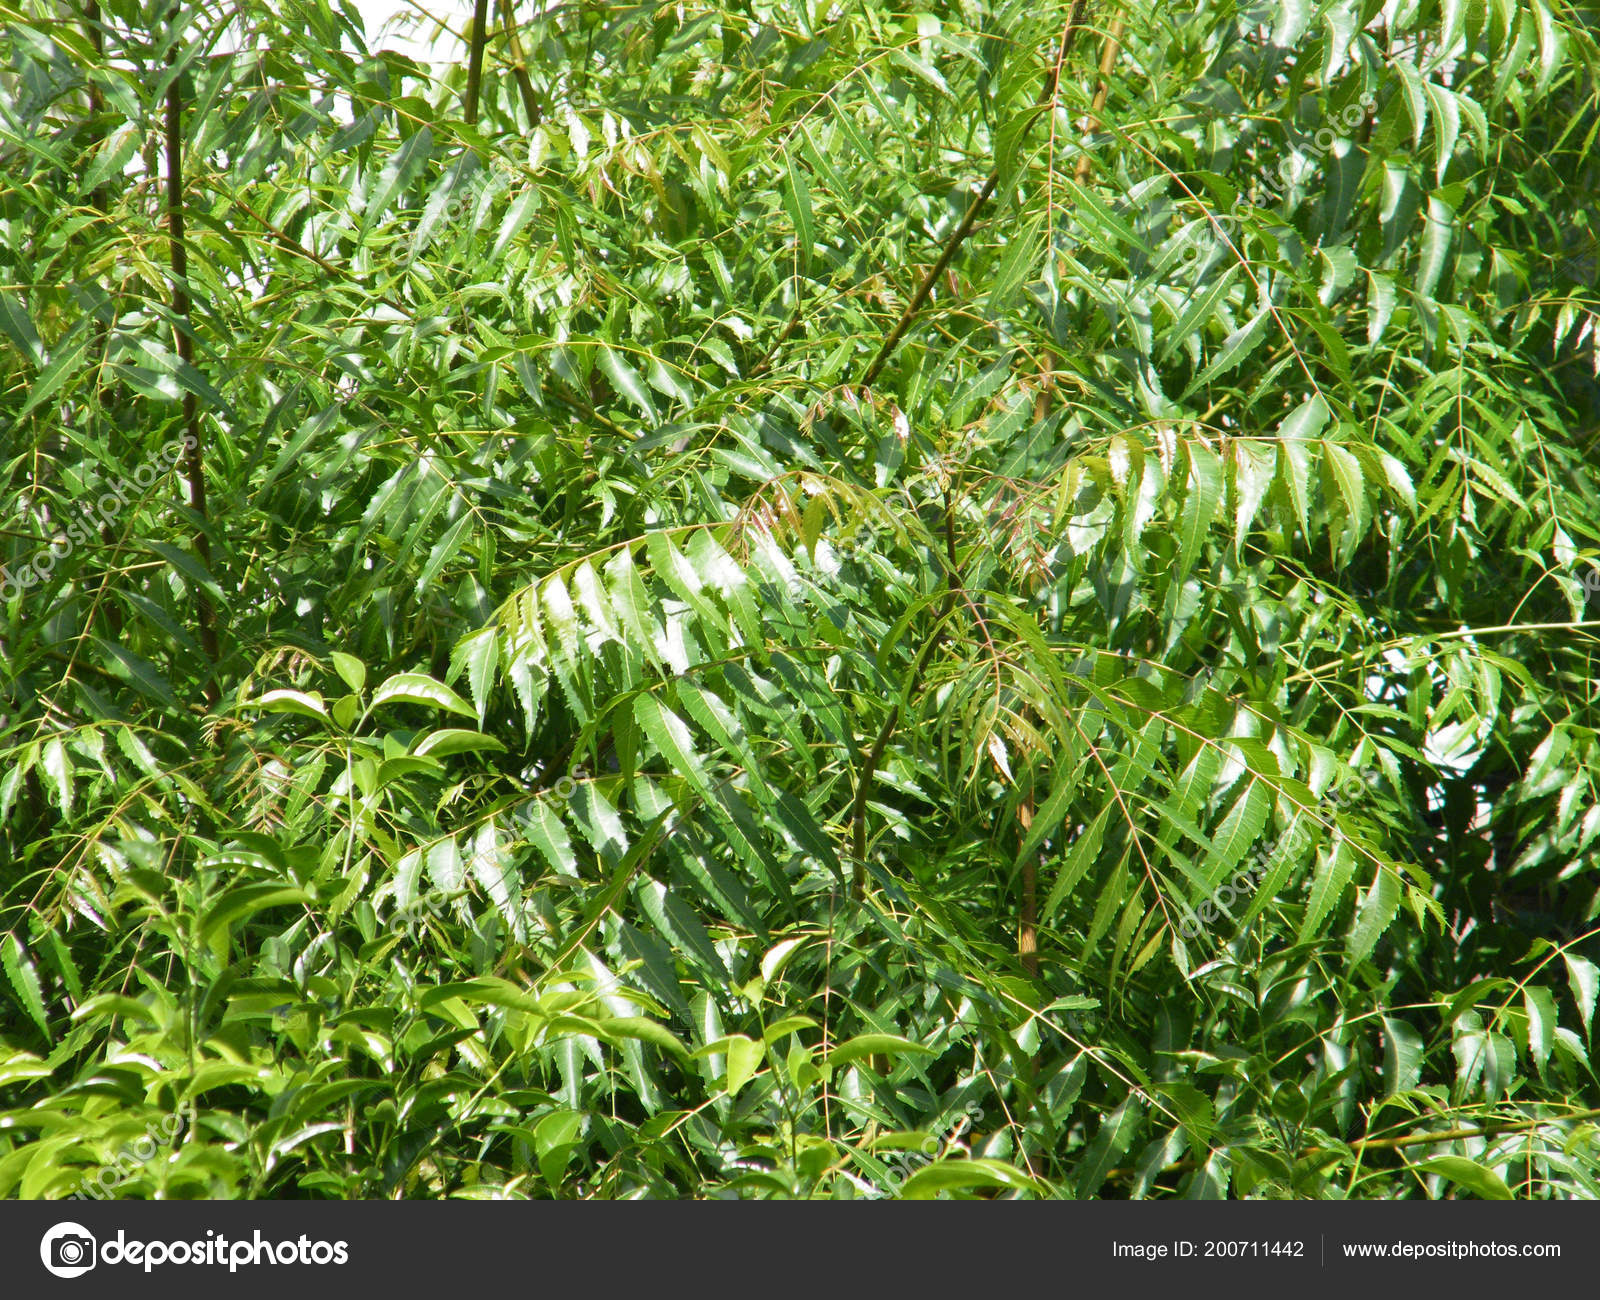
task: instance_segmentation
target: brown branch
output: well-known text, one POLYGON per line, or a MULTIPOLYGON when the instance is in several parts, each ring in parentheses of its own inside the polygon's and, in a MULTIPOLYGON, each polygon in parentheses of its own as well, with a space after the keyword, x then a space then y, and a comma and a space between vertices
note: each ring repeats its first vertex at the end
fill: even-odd
MULTIPOLYGON (((864 372, 859 386, 870 389, 928 299, 933 288, 976 225, 979 214, 998 186, 1003 171, 998 160, 977 196, 971 202, 961 220, 864 372)), ((899 720, 900 705, 893 705, 857 778, 851 812, 854 896, 860 900, 865 892, 866 802, 878 765, 899 720)), ((955 551, 953 509, 948 486, 945 491, 945 527, 948 568, 946 596, 936 627, 913 665, 905 699, 916 694, 925 665, 944 636, 946 624, 954 605, 960 580, 955 551)), ((1036 105, 1053 109, 1059 86, 1059 77, 1083 23, 1088 0, 1074 0, 1056 57, 1045 78, 1036 105)), ((1035 924, 1024 900, 1024 924, 1029 935, 1035 934, 1035 924)), ((794 318, 767 356, 777 349, 796 322, 794 318)), ((1030 971, 1037 974, 1036 937, 1031 962, 1030 971)), ((1032 883, 1036 894, 1036 873, 1032 883)))
MULTIPOLYGON (((866 827, 865 818, 867 798, 878 766, 899 719, 900 708, 898 701, 891 709, 881 728, 857 781, 851 812, 853 871, 852 892, 857 901, 865 895, 866 827)), ((946 593, 933 633, 923 647, 913 665, 906 689, 906 698, 910 699, 917 691, 926 665, 943 638, 948 618, 953 610, 960 582, 954 535, 954 511, 948 483, 944 490, 946 556, 947 560, 946 593)))
MULTIPOLYGON (((979 213, 997 188, 1002 172, 998 160, 979 193, 969 205, 959 225, 946 242, 933 266, 925 275, 907 306, 869 364, 860 382, 861 386, 870 388, 931 294, 932 288, 974 228, 979 213)), ((1053 104, 1058 87, 1060 72, 1080 29, 1088 0, 1075 0, 1064 31, 1058 56, 1049 71, 1037 102, 1039 106, 1053 104)))
POLYGON ((265 233, 286 250, 309 261, 328 274, 341 278, 356 278, 353 273, 330 262, 279 229, 269 220, 257 212, 241 198, 235 195, 228 195, 228 201, 238 207, 262 226, 265 233))
POLYGON ((865 892, 865 814, 868 795, 878 765, 898 721, 899 704, 891 708, 858 778, 851 811, 853 871, 852 892, 857 900, 863 899, 865 892))
MULTIPOLYGON (((176 351, 182 363, 192 368, 194 357, 190 300, 187 283, 187 251, 185 242, 181 76, 173 76, 166 95, 167 212, 169 229, 170 265, 173 284, 171 307, 175 321, 176 351)), ((206 528, 208 517, 201 428, 196 395, 187 387, 183 393, 182 407, 186 446, 186 472, 191 506, 200 521, 194 536, 194 545, 201 562, 210 570, 211 554, 206 528)), ((212 666, 204 688, 207 700, 213 707, 221 700, 215 672, 219 659, 219 643, 210 596, 202 587, 195 588, 196 616, 201 644, 212 666)), ((176 47, 168 55, 169 65, 176 61, 176 47)))
MULTIPOLYGON (((101 18, 101 12, 98 0, 86 0, 84 19, 85 28, 96 57, 96 65, 92 72, 99 72, 104 60, 104 40, 101 18)), ((87 80, 89 110, 98 130, 100 117, 104 108, 103 96, 94 75, 88 75, 87 80)), ((91 204, 103 214, 109 205, 105 184, 100 184, 91 195, 91 204)), ((99 142, 103 144, 105 138, 102 134, 99 142)))
MULTIPOLYGON (((1040 973, 1037 937, 1037 855, 1029 854, 1022 866, 1022 892, 1018 940, 1018 952, 1025 970, 1036 979, 1040 973)), ((1033 800, 1031 793, 1023 799, 1019 809, 1019 818, 1024 840, 1031 828, 1034 816, 1033 800)))
POLYGON ((781 332, 754 367, 749 371, 748 378, 753 380, 767 371, 774 356, 794 333, 799 326, 803 317, 804 303, 798 300, 790 318, 781 332))
POLYGON ((508 63, 521 95, 530 128, 542 122, 542 110, 527 70, 527 62, 516 28, 514 14, 514 0, 500 0, 500 7, 510 55, 508 63))
MULTIPOLYGON (((1104 42, 1098 72, 1098 82, 1091 106, 1088 126, 1091 132, 1099 131, 1101 123, 1100 118, 1108 96, 1110 76, 1120 52, 1121 37, 1124 31, 1124 17, 1119 13, 1113 20, 1104 42)), ((1075 171, 1074 181, 1081 186, 1088 180, 1091 163, 1087 150, 1080 156, 1075 171)))
MULTIPOLYGON (((93 121, 96 143, 103 148, 107 138, 100 125, 100 118, 104 111, 103 95, 94 76, 104 64, 104 36, 101 10, 97 0, 85 0, 84 25, 96 58, 95 66, 87 76, 89 113, 93 121)), ((108 328, 103 321, 94 325, 94 351, 100 359, 95 369, 94 387, 97 405, 103 392, 108 328)), ((113 640, 120 636, 122 625, 122 608, 114 602, 105 602, 104 615, 113 640)), ((103 183, 96 186, 90 197, 91 205, 102 218, 110 209, 108 186, 103 183)), ((109 568, 101 576, 100 586, 91 610, 91 615, 99 610, 113 572, 109 568)), ((101 541, 108 547, 115 546, 116 538, 109 522, 103 522, 100 529, 101 541)), ((115 423, 108 423, 106 437, 108 448, 116 453, 115 423)))
POLYGON ((487 34, 487 10, 488 0, 474 0, 473 24, 470 36, 468 76, 465 96, 464 117, 467 125, 475 125, 478 119, 484 52, 487 34))

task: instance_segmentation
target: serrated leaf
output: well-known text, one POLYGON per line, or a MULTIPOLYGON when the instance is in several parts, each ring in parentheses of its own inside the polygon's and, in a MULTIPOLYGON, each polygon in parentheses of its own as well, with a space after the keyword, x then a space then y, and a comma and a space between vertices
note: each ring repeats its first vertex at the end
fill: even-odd
POLYGON ((1252 779, 1224 816, 1212 836, 1213 854, 1207 861, 1204 869, 1207 882, 1213 887, 1219 886, 1256 843, 1266 823, 1271 801, 1263 783, 1252 779))
POLYGON ((1317 861, 1303 919, 1297 935, 1297 943, 1309 943, 1321 934, 1323 922, 1342 896, 1354 874, 1355 861, 1347 842, 1336 838, 1332 845, 1317 849, 1317 861))
POLYGON ((1366 959, 1374 949, 1378 940, 1392 922, 1397 912, 1401 895, 1401 884, 1396 872, 1381 865, 1376 868, 1372 884, 1361 897, 1347 943, 1347 957, 1354 964, 1366 959))
POLYGON ((431 153, 432 141, 432 128, 423 126, 411 134, 389 159, 380 172, 365 207, 360 228, 360 237, 364 239, 401 191, 405 189, 419 173, 431 153))
POLYGON ((1182 578, 1192 570, 1199 556, 1202 544, 1216 516, 1223 484, 1221 463, 1210 448, 1195 440, 1185 445, 1189 467, 1188 483, 1179 522, 1179 543, 1177 577, 1182 578))
POLYGON ((34 962, 14 932, 0 942, 0 959, 10 983, 26 1012, 49 1042, 51 1036, 41 983, 34 962))
POLYGON ((1562 953, 1567 970, 1570 988, 1580 1016, 1580 1022, 1585 1035, 1589 1033, 1593 1021, 1597 996, 1600 992, 1600 968, 1587 959, 1568 952, 1562 953))
POLYGON ((70 814, 73 795, 73 769, 71 760, 62 741, 53 737, 42 748, 39 766, 54 794, 54 801, 64 816, 70 814))
POLYGON ((698 792, 709 799, 714 797, 711 779, 698 755, 694 751, 692 734, 686 723, 651 694, 645 693, 635 698, 633 718, 678 774, 688 777, 698 792))
POLYGON ((599 348, 599 367, 616 389, 653 422, 658 422, 659 418, 647 387, 629 361, 609 345, 601 344, 599 348))
POLYGON ((1553 1047, 1557 1020, 1557 1014, 1554 997, 1549 990, 1541 986, 1528 985, 1524 990, 1524 1004, 1528 1021, 1528 1041, 1530 1055, 1537 1069, 1543 1073, 1553 1047))

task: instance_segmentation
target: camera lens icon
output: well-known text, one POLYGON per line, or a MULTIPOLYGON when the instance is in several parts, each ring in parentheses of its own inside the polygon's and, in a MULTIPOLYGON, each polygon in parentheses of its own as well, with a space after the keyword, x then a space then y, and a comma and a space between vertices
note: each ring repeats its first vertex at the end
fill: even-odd
POLYGON ((66 1278, 77 1277, 93 1269, 97 1261, 97 1247, 95 1238, 80 1223, 64 1222, 55 1225, 47 1231, 41 1242, 41 1260, 48 1272, 56 1276, 66 1278))

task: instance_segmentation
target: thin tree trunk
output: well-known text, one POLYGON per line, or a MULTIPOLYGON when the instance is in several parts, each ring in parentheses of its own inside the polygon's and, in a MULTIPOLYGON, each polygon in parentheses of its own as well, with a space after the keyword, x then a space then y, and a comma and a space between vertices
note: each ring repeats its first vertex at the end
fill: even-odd
MULTIPOLYGON (((182 77, 174 77, 166 94, 166 122, 167 206, 172 280, 172 309, 176 325, 176 350, 181 361, 192 368, 194 355, 185 235, 182 116, 182 77)), ((186 389, 183 396, 183 420, 187 446, 185 464, 190 504, 200 521, 194 536, 195 552, 209 571, 212 556, 206 529, 208 518, 202 436, 196 395, 186 389)), ((195 588, 196 615, 201 644, 214 669, 204 688, 209 705, 215 706, 221 698, 214 671, 220 657, 213 605, 206 590, 195 588)), ((176 62, 176 49, 168 55, 169 63, 176 62)))
POLYGON ((487 32, 488 0, 474 0, 473 26, 470 35, 469 62, 464 111, 465 121, 470 125, 475 125, 478 119, 484 54, 487 32))
POLYGON ((517 32, 514 11, 514 0, 500 0, 500 9, 510 57, 510 66, 521 96, 530 128, 542 122, 542 110, 528 72, 527 60, 517 32))
MULTIPOLYGON (((1037 856, 1031 853, 1022 865, 1022 891, 1018 939, 1018 950, 1023 966, 1029 975, 1036 978, 1040 973, 1037 939, 1037 856)), ((1030 830, 1035 812, 1031 792, 1022 802, 1019 808, 1019 820, 1024 840, 1030 830)))
MULTIPOLYGON (((1092 132, 1100 130, 1102 113, 1108 96, 1109 80, 1120 52, 1120 44, 1124 29, 1124 17, 1119 13, 1112 22, 1103 45, 1098 73, 1098 82, 1092 102, 1088 128, 1092 132)), ((1075 181, 1081 186, 1088 178, 1091 166, 1090 154, 1086 152, 1079 157, 1075 172, 1075 181)))
MULTIPOLYGON (((113 640, 120 635, 122 624, 121 608, 113 601, 105 601, 104 597, 114 570, 116 537, 109 521, 100 525, 100 539, 111 551, 92 610, 102 610, 113 640)), ((96 71, 104 65, 104 41, 101 10, 97 0, 86 0, 84 15, 85 30, 96 57, 96 71)), ((93 329, 94 353, 101 358, 95 374, 94 391, 97 411, 103 409, 105 388, 104 379, 108 328, 104 322, 98 320, 93 329)), ((96 154, 104 147, 107 137, 99 122, 104 110, 104 98, 97 82, 92 76, 87 79, 87 95, 90 118, 95 124, 92 130, 96 154)), ((101 183, 90 194, 90 205, 103 218, 110 207, 107 186, 101 183)), ((108 452, 113 456, 117 455, 115 421, 101 420, 108 452)), ((100 229, 92 228, 92 239, 101 237, 100 229)))
MULTIPOLYGON (((84 18, 86 33, 95 53, 97 69, 104 63, 104 49, 100 7, 97 0, 86 0, 84 18)), ((104 109, 103 97, 97 82, 91 76, 87 81, 88 104, 91 117, 97 121, 96 129, 98 142, 103 144, 105 137, 98 133, 98 120, 104 109)), ((96 187, 91 196, 91 204, 103 214, 107 206, 106 188, 103 184, 96 187)))

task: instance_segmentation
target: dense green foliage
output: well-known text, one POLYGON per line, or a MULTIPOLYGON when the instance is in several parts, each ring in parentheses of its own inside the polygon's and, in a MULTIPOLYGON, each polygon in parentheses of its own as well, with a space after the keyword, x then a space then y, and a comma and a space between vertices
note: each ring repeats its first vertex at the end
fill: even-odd
POLYGON ((1590 597, 1600 576, 1595 222, 1600 219, 1594 12, 1530 0, 1189 0, 1132 7, 965 0, 902 13, 872 0, 492 7, 481 72, 388 54, 340 4, 0 0, 0 1168, 0 1195, 237 1196, 1586 1196, 1600 1192, 1591 1029, 1600 982, 1600 758, 1590 597))

